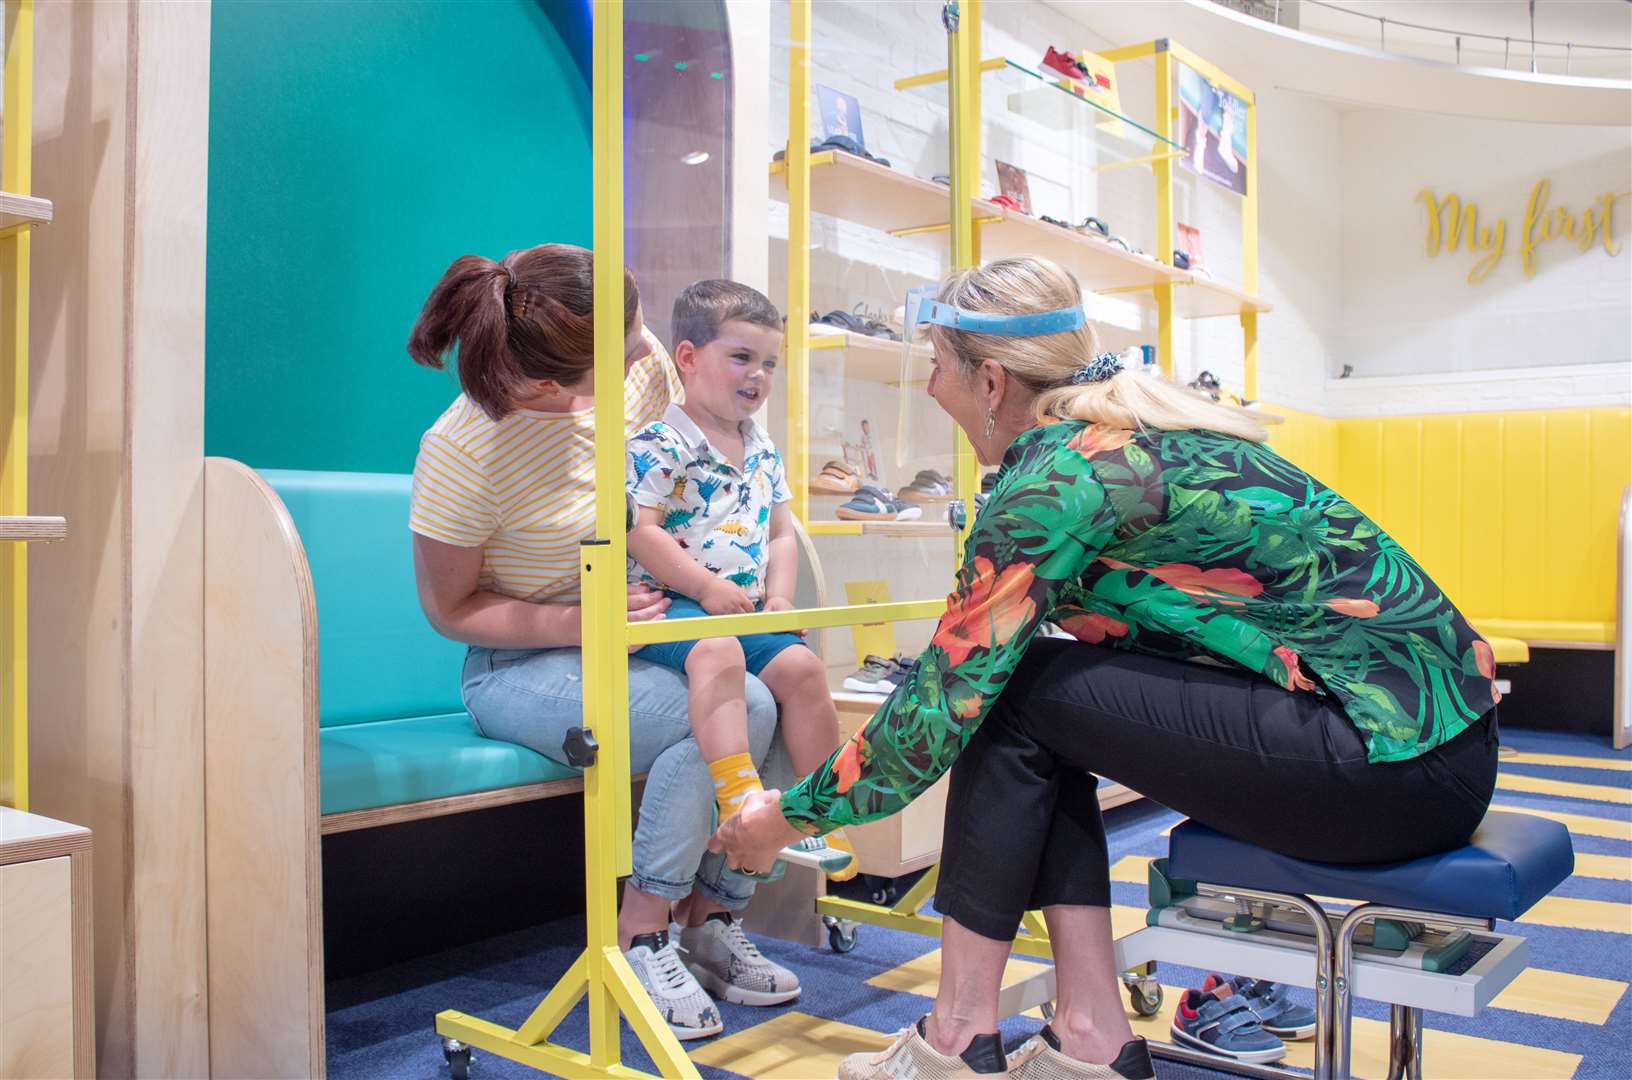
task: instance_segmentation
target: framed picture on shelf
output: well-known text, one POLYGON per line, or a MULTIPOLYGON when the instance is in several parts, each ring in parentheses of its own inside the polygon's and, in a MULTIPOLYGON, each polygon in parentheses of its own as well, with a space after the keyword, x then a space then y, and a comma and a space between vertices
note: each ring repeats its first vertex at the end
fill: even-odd
POLYGON ((866 144, 863 132, 861 108, 856 97, 843 93, 825 85, 817 84, 815 88, 817 96, 824 138, 845 137, 853 140, 865 150, 866 144))
POLYGON ((1187 152, 1178 159, 1182 166, 1240 195, 1247 192, 1246 135, 1247 105, 1242 99, 1212 83, 1188 65, 1179 62, 1178 74, 1180 113, 1180 140, 1187 152))
POLYGON ((1029 215, 1033 213, 1028 175, 1025 170, 1006 162, 996 161, 996 169, 1000 193, 1016 202, 1021 212, 1029 215))

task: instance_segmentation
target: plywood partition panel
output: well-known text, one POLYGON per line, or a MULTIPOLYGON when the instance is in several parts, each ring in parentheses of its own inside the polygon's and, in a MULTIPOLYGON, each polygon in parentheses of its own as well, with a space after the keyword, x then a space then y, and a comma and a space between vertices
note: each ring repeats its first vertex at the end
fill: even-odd
POLYGON ((281 501, 255 472, 235 460, 208 458, 205 467, 206 800, 209 825, 207 848, 210 1042, 210 1069, 215 1076, 320 1077, 324 1070, 317 693, 317 622, 311 576, 300 540, 281 501))

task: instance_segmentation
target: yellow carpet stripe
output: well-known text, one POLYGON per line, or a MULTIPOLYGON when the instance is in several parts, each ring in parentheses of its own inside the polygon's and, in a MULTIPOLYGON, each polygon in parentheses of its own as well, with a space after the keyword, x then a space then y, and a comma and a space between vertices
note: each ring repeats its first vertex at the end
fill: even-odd
MULTIPOLYGON (((936 948, 914 959, 866 980, 866 985, 889 991, 912 993, 932 998, 936 993, 941 964, 941 949, 936 948)), ((1011 957, 1004 968, 1002 986, 1006 987, 1048 969, 1048 964, 1025 958, 1011 957)))
POLYGON ((1587 768, 1623 772, 1632 772, 1632 758, 1602 758, 1560 754, 1523 752, 1509 754, 1503 753, 1500 758, 1500 764, 1515 764, 1557 766, 1587 768))
POLYGON ((1603 1026, 1627 989, 1627 982, 1530 967, 1522 972, 1491 1002, 1494 1007, 1603 1026))
POLYGON ((1589 800, 1624 805, 1632 805, 1632 789, 1502 773, 1497 777, 1497 788, 1505 790, 1533 794, 1540 794, 1589 800))
MULTIPOLYGON (((1582 1059, 1581 1055, 1495 1040, 1429 1029, 1424 1033, 1424 1074, 1445 1080, 1532 1080, 1573 1076, 1582 1059)), ((1352 1074, 1358 1078, 1382 1078, 1387 1072, 1388 1023, 1357 1017, 1353 1022, 1352 1074)), ((1129 1015, 1134 1032, 1152 1041, 1172 1042, 1170 1022, 1182 989, 1164 985, 1164 1004, 1157 1016, 1146 1018, 1129 1015)), ((1288 1055, 1280 1064, 1307 1069, 1313 1069, 1313 1041, 1288 1041, 1288 1055)))
POLYGON ((1599 855, 1575 853, 1575 876, 1624 881, 1632 880, 1632 856, 1599 855))
POLYGON ((1493 805, 1493 809, 1509 812, 1524 813, 1560 822, 1571 832, 1583 836, 1615 839, 1632 842, 1632 821, 1623 821, 1509 805, 1493 805))
POLYGON ((711 1042, 689 1053, 693 1062, 761 1080, 809 1080, 836 1076, 840 1060, 851 1053, 883 1051, 891 1036, 862 1027, 791 1011, 711 1042))
POLYGON ((1519 919, 1520 923, 1545 925, 1574 930, 1591 930, 1622 934, 1632 934, 1632 907, 1623 902, 1549 896, 1542 899, 1519 919))

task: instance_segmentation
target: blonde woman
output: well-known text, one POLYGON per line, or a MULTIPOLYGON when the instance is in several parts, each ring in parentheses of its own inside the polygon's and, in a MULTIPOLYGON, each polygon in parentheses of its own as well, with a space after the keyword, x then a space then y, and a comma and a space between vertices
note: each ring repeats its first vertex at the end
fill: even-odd
MULTIPOLYGON (((1411 557, 1349 502, 1263 444, 1264 430, 1247 414, 1172 385, 1123 372, 1113 356, 1098 357, 1075 279, 1048 260, 1018 257, 955 275, 909 323, 927 322, 935 358, 928 393, 967 433, 982 464, 1003 465, 987 506, 976 519, 947 612, 909 678, 826 766, 782 792, 759 795, 711 842, 737 865, 761 868, 792 838, 892 815, 952 768, 936 907, 945 915, 940 990, 932 1011, 881 1053, 847 1058, 840 1076, 1013 1074, 1030 1077, 1151 1077, 1148 1050, 1129 1030, 1114 971, 1106 842, 1094 787, 1103 775, 1231 835, 1293 857, 1363 864, 1408 858, 1464 844, 1484 815, 1494 786, 1496 743, 1493 652, 1411 557), (999 978, 1023 911, 1043 909, 1057 960, 1058 1009, 1050 1024, 1007 1061, 996 1038, 999 978), (1043 621, 1056 622, 1077 640, 1036 637, 1043 621)), ((1199 1029, 1250 1061, 1245 1016, 1199 1029)))

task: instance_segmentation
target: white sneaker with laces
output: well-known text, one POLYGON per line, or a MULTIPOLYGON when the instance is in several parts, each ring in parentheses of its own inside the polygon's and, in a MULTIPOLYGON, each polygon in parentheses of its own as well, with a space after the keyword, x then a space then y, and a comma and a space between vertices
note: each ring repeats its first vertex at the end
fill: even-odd
POLYGON ((801 993, 800 982, 794 973, 763 956, 730 913, 721 912, 710 915, 701 926, 684 928, 681 935, 687 957, 686 966, 699 984, 717 999, 750 1006, 767 1006, 783 1004, 797 999, 801 993))
POLYGON ((837 1080, 977 1080, 981 1077, 1003 1075, 1008 1069, 997 1034, 976 1035, 968 1050, 958 1057, 949 1057, 934 1050, 923 1036, 920 1021, 896 1033, 891 1045, 882 1052, 851 1054, 842 1060, 837 1071, 837 1080))
POLYGON ((681 959, 666 930, 635 936, 625 955, 639 980, 678 1039, 685 1040, 709 1037, 723 1032, 723 1022, 716 1004, 698 983, 681 959))

